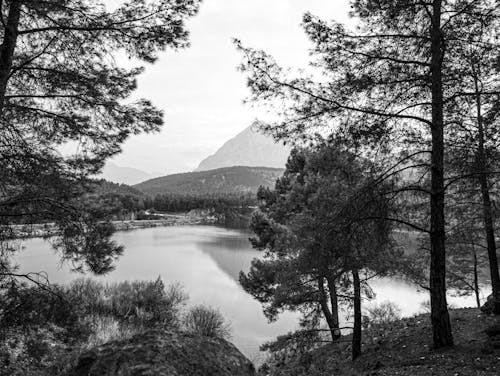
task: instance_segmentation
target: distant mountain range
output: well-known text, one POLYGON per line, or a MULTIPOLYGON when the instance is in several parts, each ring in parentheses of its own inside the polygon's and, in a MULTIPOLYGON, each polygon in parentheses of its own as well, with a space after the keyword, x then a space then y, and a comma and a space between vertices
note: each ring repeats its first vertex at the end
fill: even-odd
POLYGON ((134 185, 134 188, 146 194, 153 196, 159 194, 194 195, 214 194, 243 193, 256 192, 260 185, 268 187, 274 186, 275 181, 283 173, 284 169, 264 167, 232 166, 213 170, 170 175, 153 179, 134 185))
POLYGON ((103 195, 111 193, 127 196, 144 196, 144 193, 128 185, 121 183, 116 183, 108 181, 104 179, 98 179, 100 180, 95 180, 95 184, 93 192, 97 194, 103 195))
POLYGON ((107 163, 99 177, 116 183, 132 185, 140 191, 148 195, 167 194, 197 195, 202 194, 230 193, 256 192, 259 186, 274 186, 276 178, 282 174, 290 152, 290 148, 274 141, 271 137, 260 134, 249 127, 228 141, 214 154, 208 157, 201 162, 194 172, 176 174, 155 178, 158 174, 154 175, 135 168, 119 166, 111 162, 107 163))
POLYGON ((275 142, 271 137, 260 134, 248 127, 236 136, 228 141, 214 154, 203 160, 194 171, 204 171, 233 166, 249 166, 258 167, 262 166, 276 168, 284 168, 291 148, 275 142))
POLYGON ((102 178, 112 182, 130 185, 137 184, 143 181, 153 178, 159 175, 155 174, 151 174, 141 170, 135 168, 119 166, 111 162, 107 162, 101 174, 98 178, 102 178))

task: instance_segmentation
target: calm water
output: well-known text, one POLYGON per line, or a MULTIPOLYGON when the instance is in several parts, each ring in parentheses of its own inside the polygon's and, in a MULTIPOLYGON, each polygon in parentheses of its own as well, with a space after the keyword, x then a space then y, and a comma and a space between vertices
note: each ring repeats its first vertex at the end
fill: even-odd
MULTIPOLYGON (((277 322, 269 324, 263 314, 260 304, 245 293, 238 283, 238 275, 241 270, 247 271, 252 259, 259 256, 259 252, 252 249, 248 240, 249 234, 242 231, 212 226, 171 226, 115 233, 115 240, 125 246, 125 252, 118 262, 116 270, 106 276, 96 278, 103 281, 146 280, 156 279, 159 275, 166 283, 180 282, 189 296, 191 304, 206 304, 218 308, 231 323, 232 331, 232 342, 246 355, 252 360, 258 361, 262 355, 258 352, 259 345, 297 327, 297 316, 291 313, 283 314, 277 322)), ((22 271, 43 271, 48 273, 50 282, 66 283, 82 276, 69 271, 68 265, 60 265, 58 258, 48 243, 40 239, 31 239, 25 242, 25 249, 19 254, 17 261, 22 271)), ((385 301, 395 302, 402 310, 403 315, 412 315, 422 311, 422 303, 428 300, 428 295, 402 281, 387 279, 378 279, 370 284, 376 294, 375 300, 367 304, 374 304, 385 301)), ((450 297, 449 302, 456 306, 474 306, 473 298, 456 298, 450 297)))

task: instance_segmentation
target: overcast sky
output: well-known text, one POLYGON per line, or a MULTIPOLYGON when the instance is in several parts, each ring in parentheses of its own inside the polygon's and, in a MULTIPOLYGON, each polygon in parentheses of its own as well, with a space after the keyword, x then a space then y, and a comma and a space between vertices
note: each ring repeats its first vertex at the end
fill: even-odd
POLYGON ((307 64, 309 44, 300 25, 303 13, 309 11, 324 18, 348 22, 348 0, 204 0, 198 15, 189 21, 189 29, 191 33, 191 47, 185 50, 163 53, 155 64, 146 67, 146 72, 140 76, 137 94, 152 100, 155 105, 165 111, 165 124, 160 134, 134 136, 127 141, 121 154, 112 160, 115 164, 163 174, 192 171, 200 161, 217 150, 223 143, 251 124, 258 114, 251 106, 242 103, 248 93, 244 75, 236 69, 242 58, 232 43, 232 38, 238 38, 247 46, 262 49, 272 54, 281 65, 299 67, 307 64))

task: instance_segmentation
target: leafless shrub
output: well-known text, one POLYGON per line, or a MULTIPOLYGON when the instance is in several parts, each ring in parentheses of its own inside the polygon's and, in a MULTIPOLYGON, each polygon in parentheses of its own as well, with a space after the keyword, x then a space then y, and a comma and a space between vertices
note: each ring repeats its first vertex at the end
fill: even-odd
POLYGON ((395 321, 401 318, 401 310, 394 302, 386 301, 373 306, 366 309, 368 319, 370 324, 383 324, 395 321))
POLYGON ((220 311, 214 308, 201 305, 197 305, 188 310, 184 318, 184 328, 188 333, 199 334, 204 336, 222 338, 226 339, 230 337, 230 325, 224 318, 220 311))

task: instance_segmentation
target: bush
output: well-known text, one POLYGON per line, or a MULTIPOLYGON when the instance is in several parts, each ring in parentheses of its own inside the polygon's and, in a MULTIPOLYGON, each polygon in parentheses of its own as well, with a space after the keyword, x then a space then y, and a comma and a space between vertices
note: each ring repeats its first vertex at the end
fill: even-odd
POLYGON ((179 330, 182 322, 181 309, 187 298, 180 285, 165 286, 159 277, 156 281, 145 281, 123 282, 108 285, 89 279, 79 279, 65 287, 51 286, 51 293, 46 289, 21 285, 14 285, 0 290, 0 375, 27 376, 46 376, 60 374, 74 362, 81 350, 114 340, 127 338, 146 329, 158 327, 179 330))
POLYGON ((184 317, 184 328, 189 333, 198 334, 209 337, 214 337, 226 339, 230 338, 230 326, 219 311, 215 308, 198 305, 191 308, 184 317))
POLYGON ((68 293, 75 305, 79 307, 81 316, 99 317, 100 316, 112 318, 122 325, 134 326, 138 329, 157 327, 174 329, 179 327, 180 310, 187 298, 180 285, 171 285, 167 289, 159 277, 156 281, 128 281, 107 285, 87 279, 77 280, 70 285, 68 293))
POLYGON ((84 345, 85 348, 90 348, 104 344, 110 341, 128 339, 140 331, 137 328, 133 326, 121 323, 113 317, 107 316, 91 316, 86 319, 87 324, 91 330, 91 334, 84 345))
POLYGON ((55 285, 50 292, 37 286, 31 287, 21 284, 17 285, 13 284, 0 295, 0 307, 2 307, 0 314, 0 328, 18 328, 27 329, 42 326, 49 322, 62 327, 71 328, 77 319, 77 315, 73 305, 65 298, 64 291, 55 285))
POLYGON ((370 324, 383 324, 395 321, 401 318, 401 309, 394 303, 387 301, 371 307, 366 309, 367 313, 368 320, 370 324))

